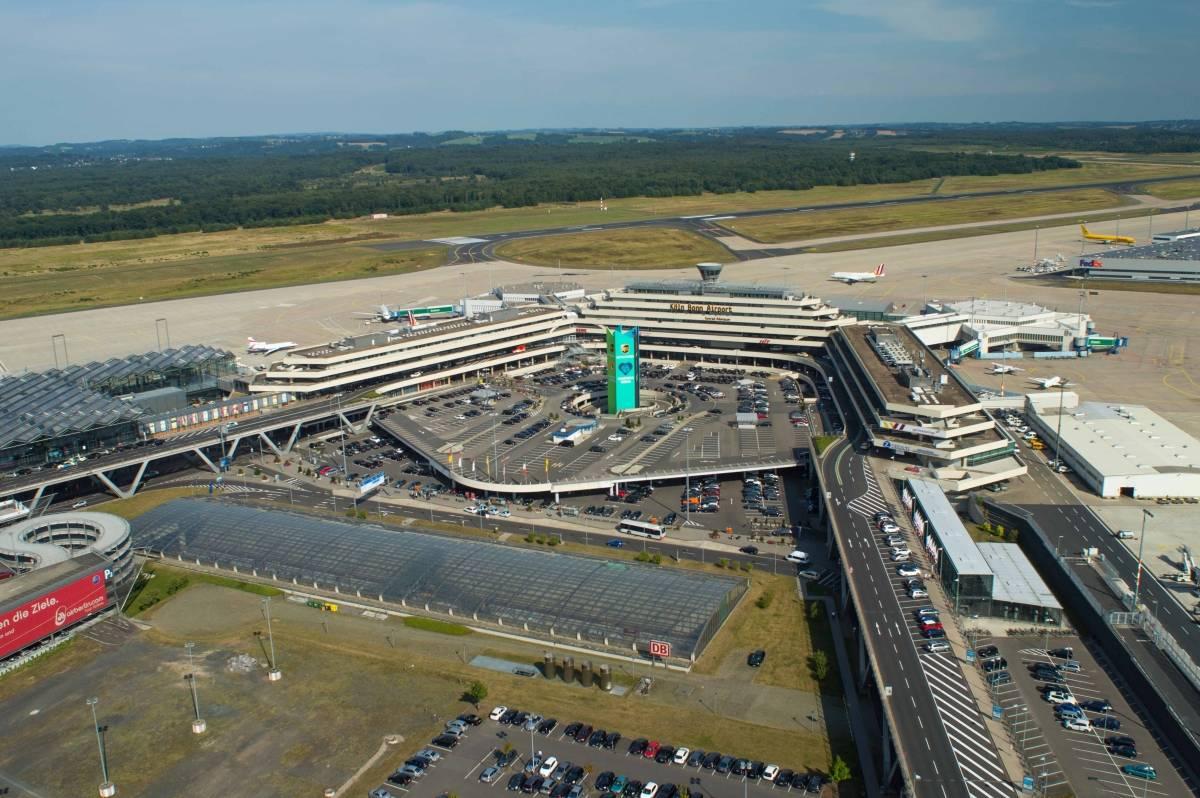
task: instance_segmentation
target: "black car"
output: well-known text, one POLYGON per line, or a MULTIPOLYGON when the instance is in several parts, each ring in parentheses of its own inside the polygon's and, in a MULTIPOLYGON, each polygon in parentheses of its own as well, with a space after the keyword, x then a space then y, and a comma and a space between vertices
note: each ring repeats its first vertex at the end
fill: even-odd
POLYGON ((704 769, 711 770, 715 769, 722 757, 722 755, 718 752, 711 752, 706 755, 702 761, 702 766, 704 769))
POLYGON ((1113 746, 1128 745, 1126 746, 1136 747, 1136 743, 1133 737, 1125 735, 1110 735, 1105 741, 1107 746, 1113 746))
POLYGON ((625 789, 621 792, 624 798, 636 798, 639 796, 643 786, 642 782, 634 780, 631 780, 627 782, 625 789))
POLYGON ((756 780, 761 777, 765 769, 765 763, 758 761, 754 761, 746 775, 749 779, 756 780))
POLYGON ((572 786, 580 782, 585 777, 585 771, 583 767, 579 766, 575 766, 570 768, 564 776, 564 783, 572 786))
POLYGON ((697 750, 692 751, 687 761, 687 766, 693 767, 697 767, 701 766, 707 754, 702 750, 697 749, 697 750))
POLYGON ((752 555, 757 555, 759 551, 758 547, 751 545, 747 545, 749 546, 744 546, 739 549, 740 552, 745 554, 752 555))
POLYGON ((990 673, 995 671, 1007 669, 1008 664, 1006 659, 1002 657, 998 657, 996 658, 988 659, 982 663, 982 667, 985 672, 990 673))
POLYGON ((449 734, 445 734, 437 737, 431 741, 433 745, 448 749, 454 749, 459 743, 459 738, 449 734))
POLYGON ((598 775, 594 783, 595 788, 599 791, 603 792, 608 790, 615 778, 615 774, 610 771, 604 771, 598 775))
POLYGON ((515 748, 505 752, 498 752, 497 757, 497 766, 501 768, 506 768, 512 765, 518 757, 518 753, 515 748))
POLYGON ((748 657, 747 663, 749 667, 756 668, 760 667, 764 662, 766 654, 765 650, 760 649, 752 652, 748 657))
POLYGON ((509 722, 511 725, 518 726, 523 726, 530 716, 530 712, 519 711, 509 722))
POLYGON ((566 726, 563 733, 565 737, 573 739, 583 727, 583 723, 573 722, 566 726))
POLYGON ((659 749, 655 757, 655 762, 662 764, 670 762, 674 756, 675 748, 668 745, 662 745, 659 749))
POLYGON ((1111 745, 1107 748, 1112 754, 1123 757, 1133 759, 1138 758, 1138 751, 1134 746, 1128 745, 1111 745))
POLYGON ((793 789, 802 790, 807 790, 808 774, 797 772, 792 778, 792 785, 793 789))
POLYGON ((976 655, 977 659, 984 660, 999 656, 999 649, 993 645, 988 645, 976 649, 976 655))
POLYGON ((519 713, 519 711, 515 709, 508 709, 500 718, 498 722, 502 725, 511 725, 519 713))
POLYGON ((644 738, 638 738, 630 743, 628 750, 628 754, 638 756, 642 756, 648 744, 648 740, 644 738))
POLYGON ((546 735, 550 734, 557 725, 558 723, 555 718, 549 718, 542 721, 537 727, 537 732, 546 735))
POLYGON ((481 724, 482 718, 475 714, 461 714, 456 718, 470 726, 477 726, 481 724))
POLYGON ((613 750, 619 742, 621 738, 621 733, 614 731, 607 734, 603 744, 606 749, 613 750))
POLYGON ((1099 729, 1104 729, 1114 731, 1118 731, 1121 726, 1120 720, 1108 714, 1097 717, 1093 717, 1090 719, 1093 727, 1099 729))
POLYGON ((593 728, 591 725, 585 725, 578 730, 574 738, 575 742, 580 743, 586 742, 592 734, 593 728))
POLYGON ((607 732, 601 729, 597 729, 591 734, 588 740, 588 745, 591 747, 602 747, 604 744, 607 737, 607 732))
POLYGON ((1072 647, 1068 646, 1060 648, 1052 649, 1047 652, 1050 657, 1055 658, 1069 660, 1074 659, 1072 647))
POLYGON ((524 774, 518 772, 511 775, 507 783, 506 789, 509 791, 519 791, 525 777, 524 774))
POLYGON ((794 772, 789 769, 784 769, 778 773, 774 783, 778 787, 790 787, 794 772))
POLYGON ((400 787, 406 787, 414 780, 411 774, 399 771, 397 771, 387 778, 387 783, 393 785, 400 787))
POLYGON ((815 794, 820 794, 822 787, 826 780, 819 774, 811 774, 807 776, 806 788, 807 792, 815 794))
POLYGON ((749 760, 737 759, 731 763, 730 771, 732 775, 739 776, 745 775, 750 766, 749 760))
POLYGON ((678 789, 674 783, 665 783, 660 786, 657 796, 660 798, 675 798, 678 794, 678 789))
POLYGON ((542 786, 545 782, 545 779, 536 775, 531 776, 527 776, 522 785, 522 793, 529 794, 536 794, 540 791, 542 786))

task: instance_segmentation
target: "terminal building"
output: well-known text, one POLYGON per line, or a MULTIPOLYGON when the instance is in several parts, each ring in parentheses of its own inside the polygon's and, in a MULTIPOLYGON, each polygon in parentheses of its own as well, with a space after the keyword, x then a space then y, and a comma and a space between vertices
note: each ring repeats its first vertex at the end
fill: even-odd
POLYGON ((566 355, 579 352, 605 354, 610 330, 636 328, 637 356, 643 360, 727 362, 794 368, 823 348, 836 330, 857 323, 820 299, 790 287, 726 282, 720 279, 721 264, 704 263, 698 280, 641 281, 575 299, 575 290, 557 283, 547 287, 548 293, 534 296, 531 289, 482 300, 475 313, 443 322, 377 332, 289 352, 254 379, 248 390, 259 393, 284 391, 301 398, 369 386, 382 393, 404 393, 427 389, 454 380, 521 375, 551 368, 566 355))
POLYGON ((1047 452, 1056 452, 1089 488, 1103 498, 1125 496, 1140 498, 1200 496, 1200 441, 1144 406, 1081 401, 1073 391, 1032 392, 1026 397, 1027 415, 1033 428, 1047 445, 1047 452))
POLYGON ((1080 258, 1079 267, 1074 273, 1078 276, 1102 280, 1118 280, 1193 283, 1200 282, 1200 230, 1190 229, 1182 231, 1155 234, 1148 245, 1122 248, 1080 258))
POLYGON ((220 380, 236 372, 236 362, 234 354, 207 346, 189 345, 182 347, 39 372, 0 377, 0 472, 15 472, 27 467, 72 463, 93 454, 134 443, 143 437, 142 418, 222 395, 220 380))
POLYGON ((910 477, 900 484, 901 498, 919 538, 929 554, 936 575, 957 612, 968 616, 991 617, 1058 626, 1062 622, 1063 608, 1016 543, 975 543, 944 493, 934 481, 910 477))
POLYGON ((870 445, 888 454, 913 458, 947 492, 965 491, 1025 474, 1028 468, 1018 459, 1013 441, 999 430, 976 396, 906 326, 878 324, 849 327, 840 330, 828 349, 837 371, 865 428, 870 431, 870 445))
POLYGON ((972 298, 968 300, 928 302, 921 315, 907 317, 903 322, 925 345, 950 347, 952 361, 968 356, 987 358, 1004 356, 1021 357, 1024 351, 1074 354, 1080 349, 1087 348, 1088 336, 1094 332, 1094 325, 1087 314, 1080 312, 1062 312, 1031 303, 972 298))

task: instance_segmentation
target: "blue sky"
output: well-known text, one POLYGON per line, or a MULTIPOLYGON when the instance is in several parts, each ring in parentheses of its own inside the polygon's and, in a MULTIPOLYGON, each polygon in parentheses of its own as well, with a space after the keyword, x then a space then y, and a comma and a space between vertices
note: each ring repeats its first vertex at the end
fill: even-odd
POLYGON ((1200 49, 1194 45, 1200 16, 1198 0, 561 0, 402 2, 395 0, 209 0, 186 3, 175 0, 0 0, 0 144, 319 131, 386 132, 545 127, 633 127, 855 123, 879 121, 961 121, 1200 118, 1200 49))

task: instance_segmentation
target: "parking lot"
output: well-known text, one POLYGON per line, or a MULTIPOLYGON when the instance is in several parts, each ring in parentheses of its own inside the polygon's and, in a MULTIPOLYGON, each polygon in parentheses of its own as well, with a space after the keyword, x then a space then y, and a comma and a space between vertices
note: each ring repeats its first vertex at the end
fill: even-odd
MULTIPOLYGON (((666 741, 650 741, 617 732, 617 741, 608 748, 596 732, 604 732, 611 742, 614 730, 596 730, 582 720, 546 717, 528 731, 523 724, 501 723, 484 716, 478 726, 467 726, 452 748, 445 744, 411 745, 412 754, 430 748, 440 757, 410 779, 393 774, 395 783, 380 784, 371 794, 375 798, 456 794, 462 798, 492 795, 505 791, 551 796, 555 798, 594 798, 611 793, 613 780, 625 798, 677 798, 685 789, 690 798, 785 795, 789 794, 818 795, 826 791, 824 774, 809 771, 796 763, 766 763, 753 760, 753 752, 699 752, 689 749, 677 749, 666 741), (649 746, 658 752, 656 759, 637 752, 649 746), (642 791, 649 782, 659 786, 653 796, 642 791), (674 761, 678 750, 686 750, 682 765, 674 761), (548 734, 544 731, 552 719, 554 723, 548 734), (775 774, 774 783, 763 776, 775 774)), ((396 770, 403 768, 405 760, 397 759, 396 770)))
POLYGON ((670 369, 643 364, 642 392, 655 395, 654 407, 627 420, 601 417, 605 380, 602 372, 583 368, 539 376, 479 393, 479 386, 460 387, 433 398, 418 398, 402 405, 386 424, 397 435, 427 450, 451 454, 464 473, 498 482, 517 484, 551 480, 558 481, 694 469, 698 472, 717 465, 774 463, 790 466, 797 448, 807 446, 809 415, 804 399, 805 385, 759 371, 685 367, 670 369), (556 443, 551 434, 563 428, 583 427, 576 436, 556 443))
POLYGON ((1016 749, 1022 752, 1033 777, 1050 786, 1067 780, 1077 795, 1148 796, 1177 796, 1191 794, 1150 730, 1079 639, 1078 638, 996 639, 978 642, 976 650, 994 645, 1006 662, 1013 681, 992 688, 996 704, 1004 708, 1016 749), (1043 691, 1052 687, 1069 692, 1075 702, 1087 706, 1092 700, 1112 704, 1107 712, 1085 709, 1082 714, 1091 721, 1116 727, 1108 729, 1068 730, 1056 715, 1055 704, 1045 699, 1043 691), (1061 671, 1062 684, 1049 684, 1031 670, 1037 663, 1062 665, 1067 661, 1047 654, 1069 645, 1078 669, 1061 671), (1157 771, 1157 780, 1149 781, 1122 773, 1122 766, 1140 763, 1150 765, 1157 771), (1132 737, 1136 757, 1125 756, 1107 743, 1118 737, 1132 737))

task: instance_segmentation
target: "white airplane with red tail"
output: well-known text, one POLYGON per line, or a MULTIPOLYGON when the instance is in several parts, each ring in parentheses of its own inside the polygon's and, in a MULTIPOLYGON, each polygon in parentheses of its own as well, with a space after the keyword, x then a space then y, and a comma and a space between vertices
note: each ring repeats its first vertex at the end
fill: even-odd
POLYGON ((842 282, 848 284, 852 284, 862 282, 875 282, 876 280, 885 276, 886 265, 882 263, 877 266, 873 272, 836 272, 831 275, 830 279, 842 282))

